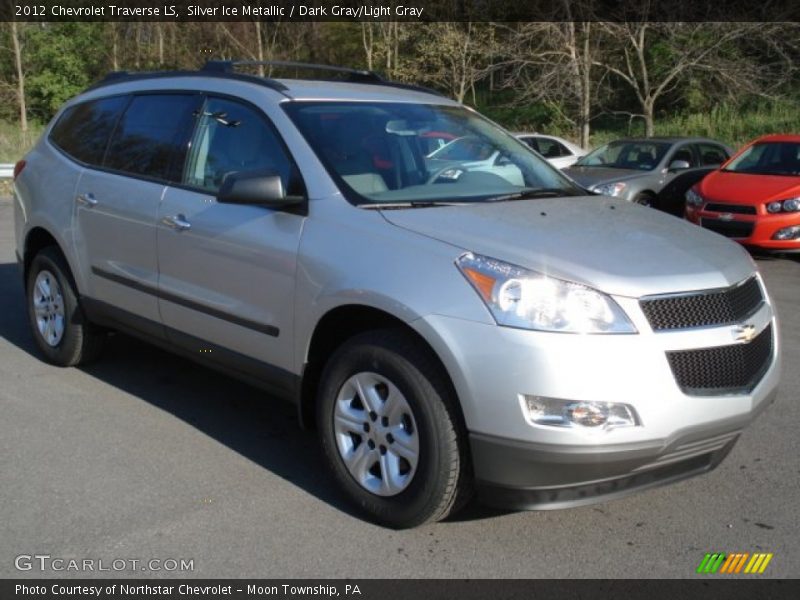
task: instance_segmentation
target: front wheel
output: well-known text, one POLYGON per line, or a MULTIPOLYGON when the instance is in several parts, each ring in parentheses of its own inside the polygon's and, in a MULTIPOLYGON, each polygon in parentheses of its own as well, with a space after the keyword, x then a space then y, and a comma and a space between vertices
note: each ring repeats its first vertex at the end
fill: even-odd
POLYGON ((636 195, 633 200, 633 203, 653 208, 657 208, 657 200, 655 196, 647 192, 643 192, 636 195))
POLYGON ((357 335, 339 348, 330 359, 322 374, 317 403, 317 419, 324 452, 338 482, 351 499, 376 521, 392 527, 405 528, 443 519, 469 497, 470 479, 466 441, 451 392, 438 362, 423 344, 401 331, 383 330, 357 335))

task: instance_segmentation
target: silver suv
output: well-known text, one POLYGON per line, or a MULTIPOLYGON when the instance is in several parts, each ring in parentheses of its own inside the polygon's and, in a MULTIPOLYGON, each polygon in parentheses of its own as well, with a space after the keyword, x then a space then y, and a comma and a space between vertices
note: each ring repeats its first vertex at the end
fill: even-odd
POLYGON ((15 228, 32 332, 46 360, 67 367, 96 358, 108 330, 128 332, 265 388, 267 395, 294 401, 304 424, 315 425, 334 476, 356 504, 379 523, 405 528, 444 518, 477 492, 485 502, 514 509, 557 508, 590 503, 708 471, 719 463, 754 416, 774 399, 779 377, 778 330, 771 301, 750 256, 734 242, 672 217, 609 197, 590 196, 509 133, 464 106, 425 90, 383 80, 371 73, 339 69, 336 81, 265 78, 244 74, 237 63, 213 62, 196 72, 115 74, 66 104, 16 171, 15 228), (474 168, 474 157, 430 158, 429 139, 475 139, 495 155, 494 168, 474 168))

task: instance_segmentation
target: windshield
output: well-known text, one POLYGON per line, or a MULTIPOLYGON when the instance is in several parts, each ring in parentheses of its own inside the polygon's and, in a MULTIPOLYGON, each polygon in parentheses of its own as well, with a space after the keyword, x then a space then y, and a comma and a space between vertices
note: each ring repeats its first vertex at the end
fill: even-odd
POLYGON ((735 158, 725 167, 724 171, 755 174, 794 176, 800 175, 800 142, 767 142, 753 144, 735 158))
POLYGON ((377 102, 315 102, 286 102, 285 110, 349 199, 356 204, 456 202, 475 202, 494 199, 511 199, 540 191, 551 196, 583 195, 583 191, 518 140, 472 111, 456 106, 377 102))
POLYGON ((579 160, 576 164, 580 166, 592 166, 649 171, 655 169, 661 161, 669 148, 669 144, 649 141, 615 141, 600 147, 579 160))

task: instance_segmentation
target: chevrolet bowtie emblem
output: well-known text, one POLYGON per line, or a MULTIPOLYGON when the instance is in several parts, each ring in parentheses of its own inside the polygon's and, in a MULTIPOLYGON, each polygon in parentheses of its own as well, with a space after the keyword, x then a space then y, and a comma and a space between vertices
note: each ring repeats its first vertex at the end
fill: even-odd
POLYGON ((733 333, 734 339, 744 343, 748 343, 752 341, 756 336, 756 332, 755 325, 749 324, 745 324, 743 325, 737 326, 733 333))
POLYGON ((732 213, 723 213, 719 215, 719 219, 725 221, 731 221, 735 218, 734 217, 732 213))

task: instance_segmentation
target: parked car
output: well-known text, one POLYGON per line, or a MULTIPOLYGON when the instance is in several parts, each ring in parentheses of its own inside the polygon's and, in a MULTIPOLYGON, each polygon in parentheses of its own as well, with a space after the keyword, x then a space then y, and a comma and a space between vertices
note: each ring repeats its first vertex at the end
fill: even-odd
POLYGON ((107 330, 126 331, 295 402, 301 422, 317 429, 332 474, 357 507, 380 523, 404 528, 443 518, 463 505, 475 491, 487 503, 519 509, 567 507, 600 501, 710 471, 723 459, 747 424, 776 397, 780 348, 772 302, 751 258, 740 245, 678 219, 610 198, 588 196, 567 177, 498 126, 448 98, 360 71, 335 70, 348 81, 272 79, 243 74, 238 63, 212 62, 197 72, 115 74, 65 104, 16 170, 14 225, 32 335, 43 357, 57 366, 81 365, 99 356, 107 330), (419 137, 433 130, 464 139, 478 139, 507 163, 473 172, 457 157, 441 168, 426 162, 419 137))
POLYGON ((517 186, 524 186, 523 173, 510 159, 508 153, 499 148, 489 140, 482 136, 469 135, 455 139, 426 156, 426 169, 432 173, 439 173, 443 178, 453 174, 457 177, 466 172, 477 173, 482 172, 501 177, 508 182, 517 186))
POLYGON ((515 133, 516 137, 540 154, 552 164, 558 168, 563 169, 573 165, 578 159, 586 155, 587 151, 576 144, 559 137, 534 133, 515 133))
MULTIPOLYGON (((700 138, 661 138, 656 137, 622 139, 603 145, 582 158, 572 167, 565 170, 568 175, 584 187, 593 192, 656 208, 660 207, 659 192, 679 175, 694 172, 699 176, 706 174, 710 168, 721 166, 733 152, 729 148, 716 141, 700 138)), ((692 184, 688 183, 684 191, 692 184)))
POLYGON ((768 135, 757 139, 746 146, 733 158, 720 169, 711 174, 687 192, 686 216, 690 221, 751 247, 780 252, 800 252, 800 135, 768 135))

